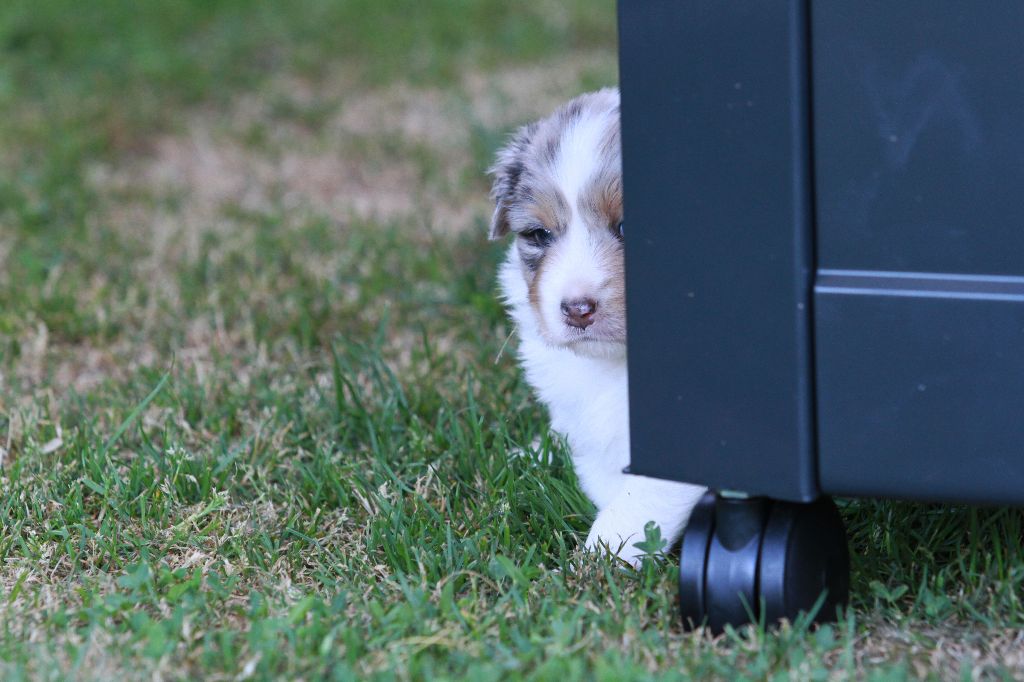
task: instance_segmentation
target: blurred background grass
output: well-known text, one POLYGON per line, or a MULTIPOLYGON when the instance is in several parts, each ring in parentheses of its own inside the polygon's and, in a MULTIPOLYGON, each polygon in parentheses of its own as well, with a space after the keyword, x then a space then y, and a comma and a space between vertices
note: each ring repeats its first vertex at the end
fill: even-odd
POLYGON ((147 1, 6 0, 0 7, 0 481, 0 673, 5 678, 529 678, 548 679, 997 676, 1021 675, 1024 572, 1021 512, 860 501, 843 503, 854 555, 853 611, 835 628, 734 631, 718 639, 682 633, 675 620, 675 567, 651 561, 638 573, 573 554, 594 512, 575 484, 568 460, 503 347, 510 334, 492 285, 501 248, 486 242, 488 162, 507 132, 582 91, 617 82, 612 1, 185 0, 147 1))
MULTIPOLYGON (((81 180, 89 162, 115 160, 152 151, 156 134, 183 129, 187 112, 198 109, 224 109, 242 92, 260 92, 272 79, 302 81, 314 89, 320 83, 336 91, 321 94, 328 109, 370 87, 405 81, 419 86, 452 87, 467 70, 484 71, 590 48, 615 50, 611 3, 549 3, 517 6, 497 1, 382 2, 305 0, 287 3, 238 0, 159 2, 104 0, 92 2, 12 0, 0 7, 0 102, 4 172, 0 182, 0 204, 18 235, 17 257, 8 262, 9 280, 38 283, 67 252, 54 253, 54 243, 74 248, 86 234, 85 223, 97 200, 95 188, 81 180)), ((7 289, 0 302, 8 317, 21 298, 7 289)), ((317 114, 309 103, 292 114, 317 114)), ((101 243, 112 238, 105 233, 89 237, 101 243)), ((110 254, 110 244, 96 249, 110 254)))

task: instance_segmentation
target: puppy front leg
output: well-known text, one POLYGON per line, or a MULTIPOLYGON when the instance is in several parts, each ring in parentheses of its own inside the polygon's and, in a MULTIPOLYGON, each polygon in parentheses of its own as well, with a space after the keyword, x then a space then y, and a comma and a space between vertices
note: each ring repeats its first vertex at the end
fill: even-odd
POLYGON ((660 528, 662 536, 670 546, 680 537, 694 507, 707 489, 702 486, 631 475, 626 475, 623 487, 617 496, 605 507, 600 509, 586 542, 586 549, 590 551, 602 551, 605 545, 614 553, 634 566, 639 566, 643 551, 633 546, 645 539, 644 528, 649 521, 654 521, 660 528))

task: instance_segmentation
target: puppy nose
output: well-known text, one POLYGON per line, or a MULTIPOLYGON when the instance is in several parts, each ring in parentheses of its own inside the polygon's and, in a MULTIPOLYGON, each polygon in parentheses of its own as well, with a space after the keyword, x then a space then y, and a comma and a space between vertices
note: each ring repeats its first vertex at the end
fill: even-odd
POLYGON ((565 317, 568 324, 576 328, 584 329, 589 326, 594 322, 594 315, 598 304, 593 299, 587 298, 578 298, 570 300, 563 300, 561 304, 561 309, 565 317))

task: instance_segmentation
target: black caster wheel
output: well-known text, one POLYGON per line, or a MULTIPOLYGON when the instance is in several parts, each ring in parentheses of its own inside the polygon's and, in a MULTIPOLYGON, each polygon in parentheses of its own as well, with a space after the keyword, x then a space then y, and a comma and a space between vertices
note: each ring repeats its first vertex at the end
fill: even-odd
POLYGON ((707 493, 694 509, 680 548, 680 604, 684 623, 691 628, 706 623, 713 632, 721 632, 727 624, 737 626, 761 619, 770 624, 785 618, 793 621, 800 612, 810 612, 824 592, 823 602, 815 613, 815 622, 835 620, 838 606, 845 604, 848 597, 849 561, 845 530, 834 503, 825 497, 806 505, 763 498, 726 498, 707 493))

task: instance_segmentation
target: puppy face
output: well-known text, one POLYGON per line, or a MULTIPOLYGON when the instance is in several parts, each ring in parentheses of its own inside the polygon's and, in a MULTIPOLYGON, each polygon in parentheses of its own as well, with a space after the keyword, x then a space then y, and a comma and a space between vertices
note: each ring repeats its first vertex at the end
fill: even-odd
POLYGON ((547 118, 521 128, 498 154, 497 164, 490 170, 495 177, 492 193, 496 206, 491 226, 492 239, 511 233, 515 235, 514 253, 528 289, 530 306, 543 339, 553 345, 570 348, 579 354, 598 356, 621 355, 626 343, 621 174, 618 92, 610 88, 576 98, 547 118))

